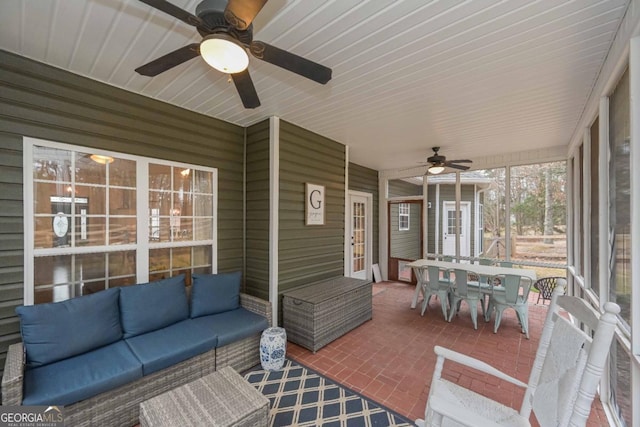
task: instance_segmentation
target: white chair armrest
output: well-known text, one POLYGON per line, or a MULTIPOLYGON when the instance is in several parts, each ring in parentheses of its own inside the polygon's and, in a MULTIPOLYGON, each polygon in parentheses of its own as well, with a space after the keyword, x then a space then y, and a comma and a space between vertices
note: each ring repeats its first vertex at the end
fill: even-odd
POLYGON ((434 350, 437 356, 444 358, 475 369, 494 376, 498 378, 521 387, 526 388, 527 384, 506 374, 486 363, 458 352, 439 346, 435 346, 434 350))

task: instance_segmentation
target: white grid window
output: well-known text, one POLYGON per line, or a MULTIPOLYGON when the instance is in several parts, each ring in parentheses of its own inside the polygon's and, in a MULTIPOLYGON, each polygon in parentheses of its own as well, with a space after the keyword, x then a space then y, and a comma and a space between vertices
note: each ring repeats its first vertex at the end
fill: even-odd
POLYGON ((25 222, 25 247, 27 264, 25 268, 25 304, 59 301, 113 287, 129 285, 185 273, 189 284, 191 273, 216 272, 216 227, 214 215, 216 211, 217 173, 215 169, 110 152, 95 152, 87 148, 25 138, 25 218, 32 218, 25 222))
POLYGON ((410 229, 410 203, 399 203, 399 215, 398 219, 399 227, 399 231, 406 231, 410 229))

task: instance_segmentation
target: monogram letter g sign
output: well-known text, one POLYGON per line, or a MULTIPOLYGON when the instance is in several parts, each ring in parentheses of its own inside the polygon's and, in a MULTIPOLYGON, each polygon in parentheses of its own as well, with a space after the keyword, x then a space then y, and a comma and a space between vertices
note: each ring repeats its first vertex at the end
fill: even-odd
POLYGON ((325 192, 325 188, 324 186, 306 183, 306 225, 324 225, 324 214, 325 192))

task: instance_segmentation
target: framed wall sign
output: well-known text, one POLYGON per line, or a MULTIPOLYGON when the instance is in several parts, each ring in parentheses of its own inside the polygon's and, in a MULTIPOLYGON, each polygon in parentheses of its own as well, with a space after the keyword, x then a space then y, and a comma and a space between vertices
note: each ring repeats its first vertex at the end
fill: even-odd
POLYGON ((325 211, 325 186, 306 183, 306 220, 305 225, 324 225, 325 221, 324 219, 325 211))

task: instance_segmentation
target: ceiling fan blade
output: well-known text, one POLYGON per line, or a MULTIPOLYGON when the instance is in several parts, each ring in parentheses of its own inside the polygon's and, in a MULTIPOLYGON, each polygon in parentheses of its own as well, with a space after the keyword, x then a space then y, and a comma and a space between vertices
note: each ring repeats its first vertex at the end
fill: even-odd
POLYGON ((250 50, 253 56, 260 59, 280 67, 322 84, 326 84, 331 78, 332 70, 324 66, 299 56, 278 48, 259 41, 253 41, 250 46, 250 50))
POLYGON ((252 109, 260 106, 261 104, 249 73, 248 69, 247 69, 239 73, 231 74, 234 83, 245 108, 249 108, 252 109))
POLYGON ((452 164, 448 162, 447 162, 446 166, 452 168, 462 170, 467 170, 471 167, 467 166, 455 164, 452 164))
POLYGON ((234 27, 239 30, 246 30, 263 7, 266 4, 267 0, 229 0, 224 12, 225 20, 234 27))
POLYGON ((138 0, 172 16, 207 33, 211 33, 211 29, 203 20, 196 16, 164 0, 138 0))
POLYGON ((142 75, 149 76, 155 76, 174 67, 183 63, 200 55, 199 44, 195 43, 183 47, 163 56, 135 69, 135 71, 142 75))
POLYGON ((472 160, 464 159, 460 160, 453 160, 447 161, 450 163, 472 163, 472 160))

